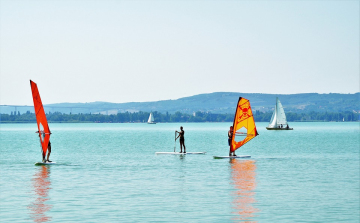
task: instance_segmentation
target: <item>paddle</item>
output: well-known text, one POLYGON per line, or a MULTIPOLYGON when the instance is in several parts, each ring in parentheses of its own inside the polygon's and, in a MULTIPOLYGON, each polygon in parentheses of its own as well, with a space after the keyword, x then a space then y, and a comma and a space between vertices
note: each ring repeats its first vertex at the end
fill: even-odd
POLYGON ((174 153, 176 149, 176 130, 175 133, 175 138, 174 149, 174 153))

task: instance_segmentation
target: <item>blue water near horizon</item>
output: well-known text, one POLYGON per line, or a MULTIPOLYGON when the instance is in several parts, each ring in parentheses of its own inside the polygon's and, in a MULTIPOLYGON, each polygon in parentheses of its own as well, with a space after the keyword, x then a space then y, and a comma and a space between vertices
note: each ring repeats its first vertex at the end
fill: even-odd
MULTIPOLYGON (((34 166, 41 158, 39 142, 36 133, 36 124, 0 124, 0 222, 259 222, 359 222, 360 196, 360 123, 338 122, 340 123, 291 123, 292 131, 269 131, 265 129, 268 123, 256 123, 259 135, 237 151, 238 155, 251 155, 251 159, 213 159, 214 155, 228 155, 227 131, 231 123, 159 123, 155 125, 122 123, 50 123, 52 148, 51 160, 58 163, 53 166, 34 166), (155 152, 174 150, 174 131, 179 129, 180 125, 184 126, 187 151, 206 151, 207 155, 155 155, 155 152)), ((175 148, 179 151, 178 143, 175 148)))

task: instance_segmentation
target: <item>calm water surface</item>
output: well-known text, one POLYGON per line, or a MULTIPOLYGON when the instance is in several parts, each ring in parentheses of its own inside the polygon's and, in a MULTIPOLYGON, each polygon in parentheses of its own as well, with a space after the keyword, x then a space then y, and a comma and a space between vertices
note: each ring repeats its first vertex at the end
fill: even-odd
POLYGON ((0 222, 359 222, 360 196, 359 149, 360 141, 359 123, 290 123, 295 131, 266 131, 267 123, 257 123, 259 135, 236 152, 240 155, 251 155, 251 159, 237 160, 221 160, 213 159, 214 155, 228 155, 227 131, 231 123, 159 123, 155 125, 139 124, 64 124, 50 123, 52 148, 51 159, 59 164, 54 166, 35 166, 34 163, 41 160, 40 148, 35 123, 31 124, 0 124, 0 222), (206 151, 207 155, 155 155, 155 151, 174 151, 174 131, 179 129, 180 124, 184 126, 187 151, 206 151))

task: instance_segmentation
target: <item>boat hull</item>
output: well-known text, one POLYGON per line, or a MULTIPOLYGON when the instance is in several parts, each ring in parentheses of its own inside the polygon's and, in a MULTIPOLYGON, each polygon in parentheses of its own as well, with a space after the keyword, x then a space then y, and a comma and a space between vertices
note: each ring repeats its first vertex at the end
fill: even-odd
POLYGON ((293 130, 293 128, 272 128, 266 127, 267 130, 293 130))
POLYGON ((157 124, 154 122, 148 122, 148 124, 157 124))

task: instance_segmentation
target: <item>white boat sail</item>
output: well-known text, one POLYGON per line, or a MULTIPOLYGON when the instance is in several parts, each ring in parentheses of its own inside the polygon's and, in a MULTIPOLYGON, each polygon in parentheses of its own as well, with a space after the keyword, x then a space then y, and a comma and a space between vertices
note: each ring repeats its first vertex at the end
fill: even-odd
POLYGON ((149 116, 148 122, 146 123, 151 124, 156 124, 156 122, 154 122, 154 117, 152 113, 152 111, 149 116))
POLYGON ((276 99, 276 103, 273 115, 267 128, 265 129, 272 130, 293 130, 293 128, 289 128, 286 118, 286 116, 282 105, 279 99, 277 97, 276 99))

